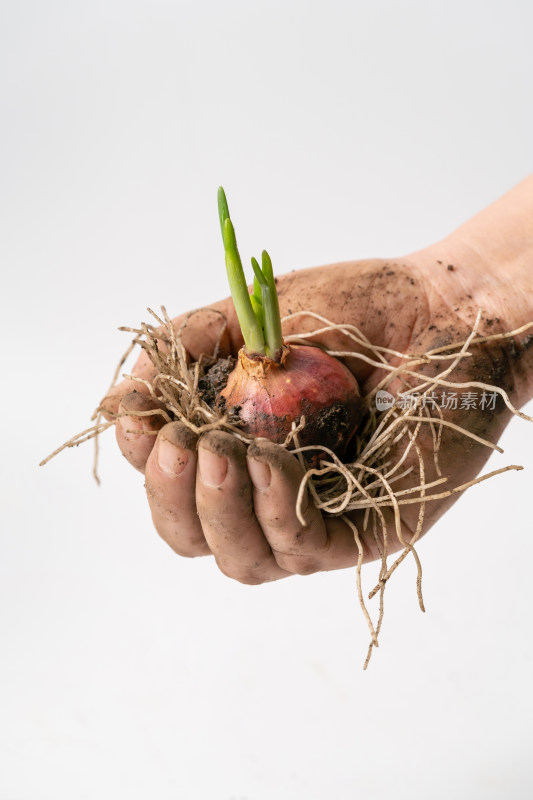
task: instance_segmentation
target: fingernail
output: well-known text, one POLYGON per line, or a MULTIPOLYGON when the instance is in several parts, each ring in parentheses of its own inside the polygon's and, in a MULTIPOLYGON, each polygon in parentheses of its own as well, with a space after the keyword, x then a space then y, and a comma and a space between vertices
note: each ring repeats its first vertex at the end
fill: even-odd
POLYGON ((228 462, 226 457, 220 456, 205 448, 200 446, 198 449, 198 457, 199 471, 202 482, 207 486, 214 488, 219 487, 223 482, 226 476, 228 468, 228 462))
POLYGON ((252 458, 247 459, 248 470, 250 477, 255 488, 259 491, 265 491, 269 488, 271 481, 271 471, 269 465, 252 458))
POLYGON ((138 418, 134 418, 130 416, 122 416, 118 418, 118 422, 120 425, 124 433, 127 433, 133 431, 137 431, 142 432, 143 428, 142 421, 138 418))
POLYGON ((157 448, 157 461, 161 470, 168 475, 174 477, 179 476, 183 471, 188 462, 189 455, 187 451, 165 439, 161 438, 158 443, 157 448))

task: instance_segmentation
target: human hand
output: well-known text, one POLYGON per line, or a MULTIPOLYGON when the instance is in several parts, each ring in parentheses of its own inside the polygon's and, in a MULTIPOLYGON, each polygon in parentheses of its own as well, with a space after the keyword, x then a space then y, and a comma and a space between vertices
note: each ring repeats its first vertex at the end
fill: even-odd
MULTIPOLYGON (((116 427, 118 445, 130 463, 145 474, 147 494, 156 530, 178 554, 189 556, 213 554, 222 572, 244 583, 260 583, 286 576, 347 567, 358 563, 359 550, 350 527, 341 518, 322 516, 307 496, 304 528, 296 516, 296 499, 303 472, 293 454, 261 439, 248 448, 226 432, 208 432, 198 438, 180 422, 164 423, 160 417, 139 417, 134 414, 157 406, 141 382, 123 381, 105 401, 105 406, 130 416, 120 418, 116 427), (158 431, 157 437, 130 432, 140 430, 158 431)), ((277 279, 282 314, 310 309, 340 324, 355 324, 372 343, 410 355, 467 339, 480 306, 484 311, 479 332, 488 334, 510 330, 527 321, 518 291, 511 291, 507 282, 487 281, 489 258, 464 246, 466 233, 459 228, 459 235, 398 261, 351 262, 292 273, 277 279)), ((461 363, 452 376, 456 382, 475 380, 502 387, 518 406, 531 396, 531 370, 525 345, 501 340, 471 348, 475 356, 461 363)), ((461 485, 475 477, 490 454, 490 449, 445 427, 439 454, 441 472, 450 479, 446 489, 461 485)), ((486 440, 497 441, 511 415, 500 399, 494 412, 469 409, 445 410, 445 418, 486 440)), ((220 329, 216 315, 205 312, 190 319, 182 339, 192 359, 212 351, 220 329)), ((236 354, 243 342, 230 300, 212 306, 226 314, 228 329, 221 342, 221 355, 236 354)), ((383 371, 353 357, 345 361, 358 381, 364 396, 383 378, 383 371)), ((431 434, 421 433, 418 442, 426 468, 426 483, 437 478, 431 434)), ((359 531, 364 561, 380 557, 373 535, 362 530, 360 512, 350 514, 359 531)), ((426 532, 459 495, 428 502, 422 533, 426 532)), ((418 505, 401 506, 402 540, 410 542, 417 524, 418 505)), ((347 349, 341 333, 330 332, 314 340, 331 350, 347 349)), ((150 379, 154 369, 143 353, 132 372, 138 377, 150 379)), ((389 553, 404 547, 394 533, 392 511, 383 511, 390 532, 389 553)), ((313 320, 287 323, 284 335, 314 327, 313 320)), ((413 478, 406 477, 395 489, 410 488, 413 478)), ((424 368, 424 374, 435 374, 439 368, 435 363, 424 368)))

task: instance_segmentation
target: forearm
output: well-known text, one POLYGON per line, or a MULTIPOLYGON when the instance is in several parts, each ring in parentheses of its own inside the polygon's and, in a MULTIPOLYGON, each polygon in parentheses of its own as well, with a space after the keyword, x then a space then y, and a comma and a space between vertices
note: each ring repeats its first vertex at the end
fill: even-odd
MULTIPOLYGON (((440 242, 409 258, 421 259, 435 289, 446 297, 447 301, 464 309, 470 321, 479 308, 483 309, 483 329, 485 333, 515 330, 533 321, 533 179, 532 175, 440 242)), ((533 327, 514 338, 509 353, 515 384, 514 399, 520 406, 533 397, 533 327)))

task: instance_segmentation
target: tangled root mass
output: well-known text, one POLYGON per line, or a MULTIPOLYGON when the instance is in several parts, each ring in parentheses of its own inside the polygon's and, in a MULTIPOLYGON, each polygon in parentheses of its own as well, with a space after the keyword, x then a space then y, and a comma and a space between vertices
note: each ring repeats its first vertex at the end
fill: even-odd
MULTIPOLYGON (((514 337, 532 327, 532 322, 513 332, 488 336, 477 336, 481 310, 469 337, 462 342, 415 355, 406 355, 390 349, 373 345, 355 326, 335 324, 313 312, 302 311, 284 318, 312 317, 318 325, 315 330, 286 337, 286 343, 307 343, 310 338, 333 331, 341 332, 347 340, 347 350, 326 352, 335 357, 360 359, 383 371, 384 377, 365 399, 366 409, 365 423, 357 433, 348 464, 343 463, 329 448, 319 445, 300 447, 299 434, 306 425, 303 416, 280 446, 291 449, 304 471, 298 494, 296 512, 304 527, 303 507, 307 493, 324 515, 341 517, 351 529, 359 554, 356 569, 356 583, 359 602, 370 632, 370 642, 364 668, 368 665, 374 647, 378 645, 384 610, 384 594, 388 581, 399 565, 409 556, 414 559, 417 570, 416 588, 420 607, 423 612, 422 569, 416 546, 422 532, 427 503, 449 497, 502 472, 522 468, 514 464, 491 472, 459 486, 444 488, 449 478, 440 472, 439 455, 443 428, 448 427, 486 447, 503 452, 497 445, 444 418, 441 411, 426 404, 423 400, 439 387, 462 389, 476 388, 499 395, 512 413, 529 421, 533 419, 514 408, 503 388, 475 381, 458 383, 449 378, 461 360, 470 357, 470 345, 514 337), (362 587, 363 533, 370 533, 380 555, 378 580, 366 597, 362 587), (375 404, 376 395, 399 382, 408 391, 416 390, 416 399, 403 409, 395 405, 380 412, 375 404), (421 432, 429 426, 433 440, 433 456, 437 479, 427 483, 423 456, 417 441, 421 432), (418 511, 416 528, 408 540, 404 536, 400 517, 401 505, 416 504, 418 511), (391 564, 391 537, 383 513, 390 508, 394 518, 394 535, 402 549, 391 564), (432 361, 447 365, 436 375, 427 379, 416 370, 432 361), (395 490, 395 485, 410 473, 412 486, 395 490), (358 528, 349 512, 363 510, 363 521, 358 528), (368 604, 377 595, 378 607, 373 621, 368 604), (364 349, 364 353, 348 349, 350 341, 364 349), (414 456, 414 466, 405 466, 408 455, 414 456)), ((226 324, 223 314, 214 309, 208 309, 220 316, 221 330, 213 353, 204 355, 196 362, 190 363, 182 341, 182 334, 191 317, 203 310, 191 312, 176 331, 163 306, 160 316, 148 308, 157 325, 142 323, 140 328, 120 328, 135 335, 115 372, 110 389, 116 384, 126 359, 138 345, 145 350, 155 369, 155 377, 151 382, 129 375, 122 376, 143 383, 152 396, 158 399, 162 408, 143 412, 138 415, 161 415, 166 421, 179 420, 197 434, 216 429, 227 431, 249 445, 254 439, 243 434, 238 422, 215 408, 215 400, 234 364, 233 358, 219 358, 219 346, 226 324)), ((94 475, 97 481, 98 440, 101 433, 115 424, 118 413, 109 421, 103 420, 104 408, 98 407, 93 416, 93 425, 70 439, 40 463, 45 463, 64 449, 91 439, 95 441, 94 475)))

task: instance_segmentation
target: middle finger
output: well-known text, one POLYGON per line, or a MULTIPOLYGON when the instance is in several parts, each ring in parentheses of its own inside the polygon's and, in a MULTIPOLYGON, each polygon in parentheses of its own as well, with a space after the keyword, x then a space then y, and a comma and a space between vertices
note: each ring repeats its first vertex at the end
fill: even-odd
POLYGON ((198 450, 198 476, 196 493, 197 507, 206 539, 221 571, 225 574, 243 583, 254 584, 275 580, 290 574, 278 565, 254 513, 251 483, 246 464, 246 446, 230 434, 220 431, 212 431, 200 438, 198 450))

